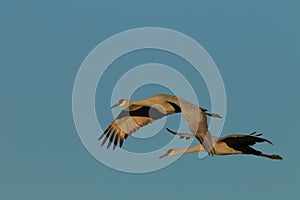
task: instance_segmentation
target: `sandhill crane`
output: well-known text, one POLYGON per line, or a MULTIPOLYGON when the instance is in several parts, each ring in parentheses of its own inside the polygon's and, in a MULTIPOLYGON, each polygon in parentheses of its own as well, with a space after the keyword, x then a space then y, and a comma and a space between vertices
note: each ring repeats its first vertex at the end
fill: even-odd
POLYGON ((113 148, 114 150, 120 140, 119 146, 122 147, 124 140, 131 134, 140 128, 148 124, 165 116, 172 114, 181 112, 186 120, 191 131, 209 153, 213 153, 213 145, 210 138, 210 135, 207 135, 208 129, 207 120, 206 115, 213 117, 217 117, 221 118, 221 115, 206 112, 207 110, 191 103, 190 102, 179 97, 174 96, 165 94, 158 94, 149 98, 141 100, 130 100, 122 99, 115 105, 111 107, 126 106, 126 108, 122 110, 118 117, 114 120, 104 132, 98 139, 99 140, 103 139, 101 146, 103 146, 108 139, 109 141, 107 148, 109 148, 113 142, 114 144, 113 148))
MULTIPOLYGON (((274 154, 271 155, 262 153, 263 152, 253 149, 255 148, 250 147, 257 143, 264 142, 273 143, 268 140, 260 137, 263 134, 256 134, 256 131, 248 135, 240 134, 234 134, 226 136, 221 138, 213 137, 212 138, 215 142, 214 148, 215 152, 214 153, 221 156, 223 155, 242 154, 250 154, 277 160, 282 160, 283 158, 281 156, 274 154)), ((205 150, 201 144, 199 144, 193 147, 185 149, 172 149, 168 150, 166 154, 162 155, 160 158, 182 154, 197 152, 205 152, 205 150)), ((173 134, 187 139, 195 137, 194 135, 190 134, 182 133, 178 133, 167 128, 167 130, 173 134)))

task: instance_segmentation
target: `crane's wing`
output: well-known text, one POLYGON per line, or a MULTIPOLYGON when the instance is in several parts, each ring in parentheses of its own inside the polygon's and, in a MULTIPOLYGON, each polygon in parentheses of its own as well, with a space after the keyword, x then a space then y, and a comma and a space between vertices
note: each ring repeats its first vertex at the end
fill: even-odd
POLYGON ((271 155, 263 154, 262 152, 250 147, 257 143, 263 142, 267 142, 271 144, 272 144, 270 141, 259 137, 263 134, 255 134, 255 132, 249 135, 235 134, 224 137, 219 140, 220 141, 226 143, 227 145, 235 150, 242 152, 244 154, 251 154, 259 156, 267 157, 273 159, 281 159, 283 158, 278 155, 271 155))
POLYGON ((254 132, 248 135, 238 134, 234 134, 227 136, 224 137, 219 140, 222 141, 229 145, 230 146, 252 146, 256 144, 256 143, 267 142, 271 144, 272 144, 272 142, 266 139, 259 137, 263 134, 256 134, 256 132, 254 132))
POLYGON ((102 143, 101 146, 105 144, 108 139, 109 141, 107 148, 109 148, 110 147, 113 142, 114 144, 113 148, 114 150, 120 140, 119 146, 122 147, 124 140, 125 139, 131 134, 136 131, 140 128, 152 122, 165 116, 166 114, 162 113, 154 107, 143 106, 139 105, 130 105, 130 106, 121 111, 119 115, 109 126, 99 138, 100 141, 103 137, 104 138, 102 143))
MULTIPOLYGON (((191 103, 181 98, 176 96, 168 95, 168 98, 166 99, 164 99, 174 107, 175 106, 179 107, 179 110, 181 110, 180 106, 181 102, 185 102, 184 101, 188 104, 192 104, 191 103)), ((209 111, 205 108, 199 106, 197 107, 202 111, 206 114, 206 115, 211 117, 222 118, 222 116, 218 114, 214 113, 210 113, 206 112, 209 111)), ((197 106, 195 105, 194 106, 195 109, 197 106)))
POLYGON ((202 110, 197 105, 193 104, 188 101, 181 98, 177 97, 178 98, 181 110, 182 113, 187 122, 189 128, 191 132, 192 132, 202 145, 206 152, 210 154, 214 154, 213 143, 211 136, 211 135, 208 130, 208 127, 206 113, 202 110))
POLYGON ((191 134, 184 133, 180 133, 173 131, 168 128, 166 128, 166 130, 174 135, 181 137, 179 138, 181 139, 186 138, 184 139, 189 140, 191 138, 195 138, 195 135, 191 134))

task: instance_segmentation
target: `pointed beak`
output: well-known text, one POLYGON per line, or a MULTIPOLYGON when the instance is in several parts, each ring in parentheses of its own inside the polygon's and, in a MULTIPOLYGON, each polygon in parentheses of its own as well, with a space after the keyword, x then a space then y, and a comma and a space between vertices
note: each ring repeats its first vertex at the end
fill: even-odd
POLYGON ((160 159, 168 156, 168 152, 163 155, 158 158, 160 159))
POLYGON ((114 108, 120 106, 120 104, 118 103, 114 105, 110 108, 114 108))

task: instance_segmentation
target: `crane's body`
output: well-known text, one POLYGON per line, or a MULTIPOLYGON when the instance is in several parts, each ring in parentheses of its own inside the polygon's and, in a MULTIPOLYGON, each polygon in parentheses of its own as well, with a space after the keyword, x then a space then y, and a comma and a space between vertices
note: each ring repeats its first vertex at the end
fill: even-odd
POLYGON ((122 147, 124 140, 131 134, 140 128, 151 123, 156 120, 160 119, 165 116, 172 114, 178 113, 182 113, 187 122, 189 127, 191 131, 203 146, 209 153, 214 153, 213 145, 210 134, 209 135, 206 115, 221 118, 219 114, 207 113, 207 110, 192 103, 184 99, 172 95, 162 94, 158 94, 153 96, 146 99, 140 100, 130 100, 122 99, 115 105, 111 107, 126 106, 119 115, 110 125, 99 138, 99 140, 103 139, 102 146, 106 143, 107 139, 109 142, 106 148, 109 148, 113 142, 114 144, 113 148, 114 150, 120 140, 119 146, 122 147))
MULTIPOLYGON (((212 140, 214 141, 214 150, 215 150, 214 154, 221 156, 225 155, 244 154, 249 154, 264 157, 270 158, 271 159, 282 160, 281 156, 275 154, 269 155, 270 154, 265 154, 251 147, 252 146, 257 143, 263 142, 267 142, 272 144, 270 141, 260 137, 263 134, 256 134, 256 131, 248 135, 240 134, 234 134, 230 135, 220 138, 212 136, 212 140)), ((193 147, 185 149, 172 149, 168 150, 166 154, 162 155, 160 158, 177 155, 198 152, 206 152, 206 151, 201 144, 199 144, 193 147)), ((174 135, 178 135, 182 138, 190 139, 188 138, 194 138, 195 136, 191 134, 179 133, 166 129, 174 135)))

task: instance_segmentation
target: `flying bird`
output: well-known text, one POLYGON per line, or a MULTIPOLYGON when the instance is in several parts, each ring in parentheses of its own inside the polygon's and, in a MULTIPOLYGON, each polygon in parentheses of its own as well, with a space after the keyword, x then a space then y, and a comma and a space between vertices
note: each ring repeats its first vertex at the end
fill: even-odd
MULTIPOLYGON (((270 155, 271 154, 265 154, 251 147, 257 143, 266 142, 272 144, 272 142, 266 139, 259 137, 263 134, 256 134, 256 131, 248 135, 240 134, 234 134, 219 138, 213 136, 212 138, 215 142, 214 148, 215 154, 221 156, 225 155, 240 154, 249 154, 257 156, 264 157, 277 160, 282 160, 283 158, 279 155, 274 154, 270 155)), ((170 149, 163 155, 160 158, 171 156, 196 152, 205 152, 205 150, 201 144, 199 144, 193 147, 185 149, 170 149)), ((168 131, 173 134, 187 139, 194 138, 195 136, 191 134, 182 133, 178 133, 167 128, 168 131)))
POLYGON ((113 150, 119 144, 120 148, 121 148, 125 139, 140 128, 149 124, 168 115, 178 113, 182 113, 188 124, 189 128, 205 149, 208 152, 213 154, 213 146, 210 134, 209 135, 206 115, 213 117, 221 118, 220 114, 208 113, 206 109, 193 104, 179 97, 165 94, 158 94, 149 98, 141 100, 132 100, 122 99, 116 104, 112 108, 123 106, 125 107, 99 138, 97 140, 103 140, 101 146, 102 146, 108 141, 107 149, 113 144, 113 150))

